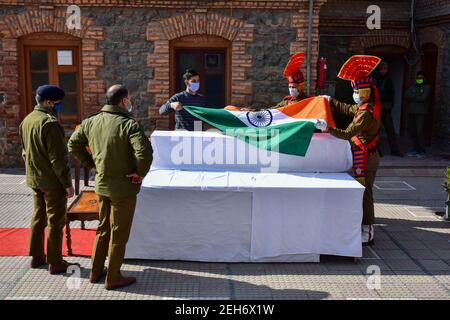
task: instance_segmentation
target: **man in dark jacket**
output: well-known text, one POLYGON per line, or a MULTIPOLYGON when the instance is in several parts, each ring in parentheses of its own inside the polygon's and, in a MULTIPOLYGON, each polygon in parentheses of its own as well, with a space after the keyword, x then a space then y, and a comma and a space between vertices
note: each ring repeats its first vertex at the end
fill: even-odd
POLYGON ((396 137, 395 128, 392 117, 392 110, 394 105, 394 101, 395 91, 392 79, 389 75, 389 66, 387 62, 380 63, 379 71, 376 77, 376 84, 378 88, 380 95, 379 99, 382 105, 381 116, 382 123, 387 135, 391 153, 393 156, 403 157, 403 155, 400 151, 398 146, 396 137))
POLYGON ((429 99, 431 95, 431 87, 426 83, 425 74, 420 70, 416 75, 415 83, 407 90, 405 96, 407 101, 409 101, 409 114, 408 116, 410 133, 414 144, 413 150, 407 153, 408 156, 413 156, 424 159, 425 155, 424 136, 423 132, 425 117, 428 111, 429 99))
POLYGON ((175 113, 176 130, 183 129, 190 131, 194 131, 194 123, 198 122, 200 125, 198 129, 202 130, 201 122, 195 117, 185 110, 183 108, 184 105, 202 107, 206 107, 206 100, 204 96, 198 93, 200 86, 200 78, 198 73, 194 70, 188 69, 183 76, 183 79, 187 89, 172 96, 165 104, 160 107, 159 112, 162 115, 167 115, 174 111, 175 113))

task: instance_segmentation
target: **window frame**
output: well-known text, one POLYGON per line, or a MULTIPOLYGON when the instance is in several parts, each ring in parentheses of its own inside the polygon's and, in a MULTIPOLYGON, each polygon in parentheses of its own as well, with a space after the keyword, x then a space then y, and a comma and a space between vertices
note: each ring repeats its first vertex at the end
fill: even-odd
POLYGON ((35 34, 19 39, 19 67, 21 105, 22 117, 24 117, 34 109, 36 102, 31 100, 31 93, 33 90, 31 82, 30 50, 43 50, 47 51, 48 57, 48 64, 49 84, 55 85, 59 85, 59 73, 70 72, 74 72, 76 76, 77 104, 77 111, 75 115, 65 115, 59 114, 58 117, 62 124, 66 124, 70 125, 80 123, 84 112, 84 108, 82 96, 82 80, 81 39, 73 37, 68 38, 68 35, 52 34, 47 33, 45 34, 35 34), (57 66, 57 50, 72 50, 72 66, 63 65, 57 66))

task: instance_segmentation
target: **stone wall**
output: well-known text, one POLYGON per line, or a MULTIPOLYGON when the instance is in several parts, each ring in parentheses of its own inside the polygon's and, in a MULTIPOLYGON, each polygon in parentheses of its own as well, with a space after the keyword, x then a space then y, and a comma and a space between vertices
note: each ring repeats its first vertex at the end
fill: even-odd
MULTIPOLYGON (((6 103, 0 105, 0 166, 21 166, 18 126, 25 115, 25 107, 20 103, 18 41, 21 37, 38 32, 69 34, 81 39, 83 91, 83 118, 97 111, 104 102, 104 93, 107 87, 115 83, 122 83, 130 89, 135 107, 135 115, 148 134, 156 128, 168 129, 168 116, 159 116, 157 109, 169 96, 169 41, 185 35, 211 34, 221 37, 231 42, 231 103, 237 105, 265 106, 272 105, 288 94, 287 85, 282 73, 290 55, 298 51, 306 51, 307 35, 307 1, 234 1, 235 7, 230 9, 227 2, 213 2, 196 6, 192 0, 184 7, 182 1, 132 1, 115 6, 112 2, 107 6, 100 1, 82 1, 82 30, 69 30, 65 27, 66 7, 54 0, 40 6, 24 1, 14 1, 14 6, 2 5, 5 1, 0 1, 0 94, 6 94, 6 103), (190 25, 190 18, 197 22, 190 25)), ((311 58, 312 71, 317 60, 318 12, 325 0, 315 1, 313 25, 313 44, 311 58)), ((315 72, 311 72, 311 90, 315 88, 315 72)), ((306 76, 306 65, 302 68, 306 76)))
MULTIPOLYGON (((82 45, 82 64, 84 117, 98 110, 103 103, 105 89, 111 84, 122 83, 131 90, 136 117, 148 134, 156 128, 167 129, 169 124, 168 117, 158 115, 158 108, 169 96, 169 42, 178 37, 189 35, 216 35, 230 42, 232 56, 231 99, 229 103, 257 107, 273 105, 288 93, 287 85, 282 73, 290 55, 299 51, 306 51, 308 14, 307 1, 286 0, 282 1, 233 1, 233 8, 225 1, 188 1, 131 1, 111 0, 109 4, 99 0, 80 0, 83 20, 83 30, 71 33, 64 29, 65 7, 60 0, 48 0, 43 7, 32 1, 0 1, 0 94, 6 94, 6 103, 0 104, 0 166, 21 166, 18 126, 24 115, 19 95, 17 38, 35 32, 53 32, 68 33, 81 39, 82 45)), ((336 83, 335 78, 343 62, 352 54, 361 53, 368 48, 379 45, 393 45, 405 48, 409 46, 408 25, 409 1, 384 1, 379 4, 382 10, 382 30, 367 30, 365 23, 367 15, 365 10, 373 1, 333 0, 315 1, 312 35, 311 68, 311 93, 315 93, 316 63, 319 56, 328 57, 328 83, 332 89, 336 83)), ((423 30, 432 27, 439 31, 441 38, 433 38, 434 32, 425 33, 431 38, 422 37, 424 41, 431 41, 440 47, 440 63, 437 76, 441 87, 437 99, 441 105, 436 118, 435 143, 450 150, 450 110, 446 97, 450 96, 450 45, 450 25, 444 20, 430 19, 424 8, 433 5, 435 9, 441 5, 439 0, 418 3, 418 16, 426 19, 428 25, 420 26, 423 30)), ((306 62, 301 70, 306 74, 306 62)))
MULTIPOLYGON (((118 8, 82 8, 82 14, 94 21, 95 26, 104 30, 104 39, 98 43, 98 50, 103 54, 103 66, 96 72, 95 78, 105 81, 105 87, 118 83, 125 85, 130 91, 132 95, 132 101, 135 108, 134 114, 146 131, 154 129, 150 121, 147 116, 147 106, 153 102, 154 98, 147 91, 147 81, 153 77, 153 73, 151 69, 147 67, 147 56, 149 52, 153 51, 154 47, 153 43, 147 41, 145 37, 147 24, 151 21, 159 17, 158 11, 151 9, 137 9, 120 7, 118 8)), ((95 103, 97 111, 105 102, 103 89, 99 94, 95 103)))
POLYGON ((438 17, 448 15, 450 15, 450 2, 447 0, 418 0, 416 6, 416 14, 419 19, 425 19, 438 17))

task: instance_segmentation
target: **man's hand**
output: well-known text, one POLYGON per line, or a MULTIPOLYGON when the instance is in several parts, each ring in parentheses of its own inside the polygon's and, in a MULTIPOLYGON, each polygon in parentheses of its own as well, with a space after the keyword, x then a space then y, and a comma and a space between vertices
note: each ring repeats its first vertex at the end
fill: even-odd
POLYGON ((70 198, 74 196, 74 189, 72 185, 71 187, 67 188, 66 189, 66 198, 70 198))
POLYGON ((143 177, 141 177, 135 173, 130 174, 126 175, 126 176, 130 178, 131 178, 133 184, 141 184, 143 179, 143 177))
POLYGON ((183 105, 179 102, 174 102, 170 104, 170 106, 173 110, 178 111, 182 110, 183 109, 183 105))
POLYGON ((316 125, 317 126, 315 127, 323 132, 327 130, 328 128, 328 126, 326 121, 321 119, 317 119, 316 125))

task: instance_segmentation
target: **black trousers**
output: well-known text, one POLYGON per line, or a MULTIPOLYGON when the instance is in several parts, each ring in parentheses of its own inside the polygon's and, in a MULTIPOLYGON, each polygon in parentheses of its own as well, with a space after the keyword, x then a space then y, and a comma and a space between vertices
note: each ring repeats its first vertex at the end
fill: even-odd
POLYGON ((391 109, 382 109, 381 112, 381 120, 384 128, 386 132, 390 148, 391 154, 392 152, 396 152, 400 151, 398 146, 397 141, 394 124, 393 122, 391 109))
POLYGON ((409 125, 409 131, 413 142, 414 150, 418 152, 425 152, 424 139, 424 135, 423 130, 424 128, 425 114, 410 114, 408 115, 409 125))

